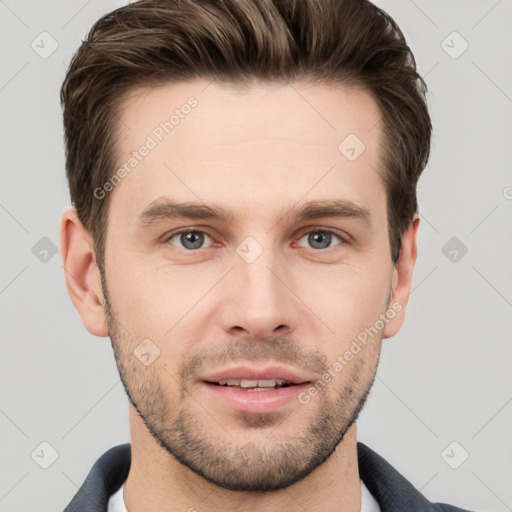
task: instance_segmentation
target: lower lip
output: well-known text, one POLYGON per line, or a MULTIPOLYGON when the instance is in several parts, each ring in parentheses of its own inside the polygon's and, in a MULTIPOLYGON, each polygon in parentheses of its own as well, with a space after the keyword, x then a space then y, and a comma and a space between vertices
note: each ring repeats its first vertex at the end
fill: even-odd
POLYGON ((226 386, 222 386, 202 381, 204 382, 200 383, 211 393, 228 404, 231 408, 241 412, 258 413, 266 413, 278 411, 295 399, 297 399, 297 395, 308 387, 308 383, 299 384, 290 386, 259 391, 248 391, 241 388, 237 388, 226 386))

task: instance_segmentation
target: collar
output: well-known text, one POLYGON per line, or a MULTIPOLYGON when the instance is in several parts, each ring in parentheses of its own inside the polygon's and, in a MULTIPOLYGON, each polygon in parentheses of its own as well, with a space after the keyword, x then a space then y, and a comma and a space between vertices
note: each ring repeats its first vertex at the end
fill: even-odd
MULTIPOLYGON (((359 472, 360 477, 379 504, 382 512, 434 512, 438 510, 410 483, 384 459, 364 444, 358 441, 357 449, 359 472)), ((96 461, 81 487, 63 512, 106 512, 110 496, 116 492, 127 478, 131 463, 131 444, 127 443, 111 448, 96 461)), ((455 508, 451 510, 462 510, 455 508)))

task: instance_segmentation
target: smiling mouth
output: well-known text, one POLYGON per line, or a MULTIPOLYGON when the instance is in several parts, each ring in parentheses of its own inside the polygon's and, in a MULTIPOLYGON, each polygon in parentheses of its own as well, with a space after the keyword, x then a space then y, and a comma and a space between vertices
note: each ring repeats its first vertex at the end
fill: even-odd
POLYGON ((225 380, 221 380, 217 382, 211 382, 205 381, 208 383, 223 387, 228 387, 250 391, 264 391, 296 385, 292 382, 280 379, 262 379, 258 380, 240 379, 227 379, 225 380))
POLYGON ((301 377, 294 372, 285 368, 269 368, 258 370, 245 367, 238 367, 202 377, 200 381, 214 403, 219 403, 222 408, 227 406, 229 410, 252 414, 265 414, 279 411, 286 407, 291 407, 299 392, 311 384, 311 379, 308 375, 301 377))

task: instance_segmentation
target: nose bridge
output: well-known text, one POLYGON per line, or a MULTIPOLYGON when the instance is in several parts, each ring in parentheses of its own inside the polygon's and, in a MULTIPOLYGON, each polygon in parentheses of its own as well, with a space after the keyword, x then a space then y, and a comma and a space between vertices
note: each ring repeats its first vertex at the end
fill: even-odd
POLYGON ((271 335, 276 328, 283 326, 293 329, 296 321, 297 309, 293 293, 286 287, 287 273, 285 267, 282 263, 282 257, 272 244, 271 236, 266 237, 264 242, 262 237, 247 236, 237 247, 234 262, 234 267, 231 278, 235 284, 230 293, 225 299, 223 320, 225 329, 242 328, 249 332, 251 336, 260 338, 271 335))
POLYGON ((282 295, 283 284, 280 279, 276 276, 277 271, 279 256, 273 248, 268 245, 258 254, 254 252, 258 249, 250 246, 249 252, 244 254, 244 257, 240 256, 240 261, 237 262, 236 268, 241 278, 243 292, 241 296, 249 298, 253 301, 254 306, 258 303, 269 303, 269 301, 276 301, 278 295, 282 295), (256 258, 253 260, 244 258, 249 255, 256 258))

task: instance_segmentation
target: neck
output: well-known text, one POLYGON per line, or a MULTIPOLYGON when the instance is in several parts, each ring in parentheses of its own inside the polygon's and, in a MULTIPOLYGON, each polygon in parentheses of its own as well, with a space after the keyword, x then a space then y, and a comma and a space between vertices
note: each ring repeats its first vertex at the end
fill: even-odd
POLYGON ((284 510, 290 511, 327 512, 341 511, 348 512, 360 512, 361 498, 357 453, 356 424, 350 428, 331 456, 304 479, 284 489, 270 492, 240 492, 223 489, 205 480, 181 464, 156 442, 133 407, 130 404, 131 464, 124 491, 124 500, 128 510, 152 512, 196 511, 207 512, 216 512, 220 510, 236 510, 240 512, 270 512, 284 510))

